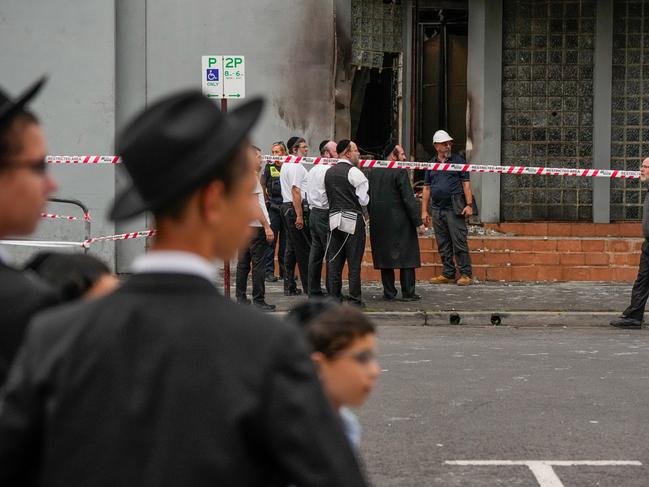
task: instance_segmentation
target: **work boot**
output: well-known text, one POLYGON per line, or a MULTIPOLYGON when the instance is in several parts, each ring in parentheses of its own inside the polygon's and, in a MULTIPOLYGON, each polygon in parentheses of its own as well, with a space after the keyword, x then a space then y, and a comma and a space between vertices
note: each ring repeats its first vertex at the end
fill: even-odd
POLYGON ((473 281, 471 277, 467 276, 461 276, 460 279, 457 280, 457 285, 460 286, 469 286, 473 284, 473 281))
POLYGON ((642 321, 623 316, 619 318, 611 321, 610 325, 615 327, 627 329, 642 329, 642 321))
POLYGON ((433 278, 432 278, 430 282, 434 284, 453 284, 456 282, 454 278, 450 278, 443 275, 441 275, 433 278))

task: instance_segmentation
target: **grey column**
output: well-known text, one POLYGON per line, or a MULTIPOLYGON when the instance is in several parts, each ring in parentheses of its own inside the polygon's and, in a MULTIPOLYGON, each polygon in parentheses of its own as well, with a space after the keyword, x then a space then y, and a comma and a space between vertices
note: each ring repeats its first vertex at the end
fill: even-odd
MULTIPOLYGON (((116 134, 124 127, 128 120, 146 105, 147 88, 146 69, 147 56, 146 51, 146 0, 115 0, 116 14, 116 134)), ((116 269, 118 273, 127 272, 132 260, 145 251, 146 243, 144 239, 116 242, 116 269)), ((116 233, 124 233, 148 228, 149 222, 147 216, 143 215, 124 222, 117 222, 115 227, 116 233)), ((123 167, 117 167, 115 173, 116 194, 120 193, 129 183, 129 179, 123 167)))
MULTIPOLYGON (((486 164, 500 164, 501 158, 502 49, 502 0, 469 0, 467 90, 468 105, 467 130, 467 155, 471 162, 486 164)), ((480 221, 485 222, 500 222, 500 174, 473 174, 472 179, 474 194, 480 210, 480 221)))
MULTIPOLYGON (((593 168, 604 169, 610 169, 611 149, 611 123, 612 89, 613 0, 597 0, 596 23, 594 54, 593 93, 593 168)), ((593 223, 610 223, 610 180, 606 178, 593 178, 593 223)))
POLYGON ((411 144, 412 126, 415 122, 411 117, 412 99, 412 79, 415 75, 415 68, 416 62, 413 58, 413 31, 415 27, 413 25, 413 4, 412 0, 404 0, 402 3, 402 40, 403 52, 402 57, 403 61, 402 72, 402 98, 401 102, 402 114, 401 121, 403 129, 401 136, 401 143, 408 158, 415 153, 415 147, 411 144))

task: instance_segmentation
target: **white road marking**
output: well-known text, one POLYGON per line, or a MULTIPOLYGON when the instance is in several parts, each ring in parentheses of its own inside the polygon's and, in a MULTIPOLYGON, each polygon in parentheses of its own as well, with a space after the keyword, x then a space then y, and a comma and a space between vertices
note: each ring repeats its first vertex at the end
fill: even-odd
POLYGON ((467 466, 527 466, 535 477, 540 487, 565 487, 554 470, 552 466, 594 466, 598 467, 611 466, 642 466, 642 463, 638 461, 605 461, 601 460, 597 461, 556 461, 552 460, 546 461, 522 460, 518 461, 508 460, 463 460, 459 461, 447 461, 444 463, 448 465, 467 466))

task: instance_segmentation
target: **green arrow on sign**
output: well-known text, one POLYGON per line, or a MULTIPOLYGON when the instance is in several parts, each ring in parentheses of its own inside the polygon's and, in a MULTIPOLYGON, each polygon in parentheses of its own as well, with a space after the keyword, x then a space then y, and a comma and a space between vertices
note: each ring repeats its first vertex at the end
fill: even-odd
POLYGON ((237 93, 238 94, 233 94, 229 96, 234 97, 235 97, 239 98, 241 95, 237 93))
POLYGON ((207 97, 210 98, 221 98, 219 97, 221 96, 217 95, 208 94, 207 97))

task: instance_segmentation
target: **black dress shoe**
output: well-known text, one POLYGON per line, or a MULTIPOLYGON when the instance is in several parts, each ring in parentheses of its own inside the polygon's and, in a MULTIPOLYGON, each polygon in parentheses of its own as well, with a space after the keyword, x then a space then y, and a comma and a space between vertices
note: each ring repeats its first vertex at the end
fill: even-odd
POLYGON ((237 298, 237 303, 243 305, 249 305, 252 303, 249 299, 245 298, 237 298))
POLYGON ((269 304, 264 301, 260 301, 262 302, 254 302, 254 305, 259 309, 263 311, 273 311, 277 308, 275 307, 277 306, 269 304))
POLYGON ((395 301, 396 299, 396 295, 394 296, 389 296, 384 294, 382 298, 385 301, 395 301))
POLYGON ((411 296, 404 296, 402 299, 403 302, 409 302, 418 301, 422 299, 420 295, 414 294, 411 296))
POLYGON ((300 289, 297 289, 293 290, 285 290, 284 293, 285 296, 298 296, 302 294, 302 292, 300 289))
POLYGON ((642 321, 626 317, 623 316, 610 322, 610 325, 615 327, 627 329, 642 329, 642 321))
POLYGON ((266 274, 265 281, 271 283, 279 281, 279 278, 271 274, 267 275, 266 274))

